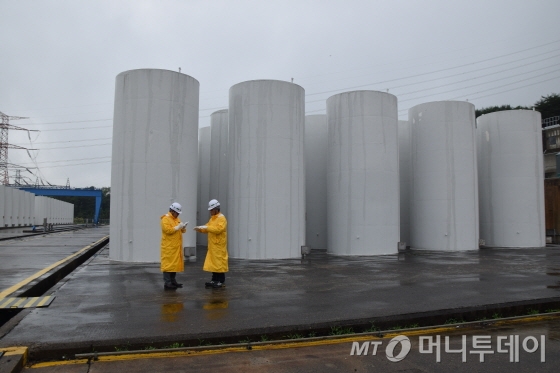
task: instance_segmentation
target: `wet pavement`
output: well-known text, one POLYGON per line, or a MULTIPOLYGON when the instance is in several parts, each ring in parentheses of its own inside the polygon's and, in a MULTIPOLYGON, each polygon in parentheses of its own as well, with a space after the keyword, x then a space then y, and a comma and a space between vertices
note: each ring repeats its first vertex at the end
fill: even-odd
MULTIPOLYGON (((206 289, 203 284, 211 277, 201 269, 206 250, 198 248, 198 263, 186 263, 185 272, 176 276, 185 288, 165 292, 159 264, 129 264, 109 261, 107 247, 85 265, 80 267, 55 289, 56 299, 48 308, 32 310, 0 340, 0 346, 29 346, 31 359, 57 358, 83 352, 160 347, 177 343, 230 343, 267 337, 277 337, 297 333, 303 336, 340 325, 380 324, 382 320, 400 322, 408 318, 412 324, 417 316, 453 315, 455 311, 468 310, 467 315, 490 309, 492 305, 515 304, 530 304, 537 309, 539 304, 560 305, 560 247, 529 249, 485 249, 467 252, 444 252, 410 251, 396 255, 373 257, 336 257, 317 250, 304 259, 257 261, 230 260, 230 271, 226 276, 226 289, 206 289)), ((51 243, 45 236, 43 244, 51 243)))
MULTIPOLYGON (((0 293, 48 266, 78 251, 88 245, 109 234, 109 226, 98 228, 92 228, 66 232, 35 235, 9 240, 0 240, 0 293)), ((0 236, 5 238, 25 236, 22 232, 23 228, 0 229, 0 236)), ((7 296, 10 294, 1 294, 0 296, 7 296)))
POLYGON ((418 334, 407 331, 397 332, 385 338, 353 337, 314 344, 303 342, 241 350, 202 351, 198 352, 178 352, 173 355, 148 357, 144 355, 116 356, 110 359, 53 362, 35 364, 23 371, 31 373, 89 373, 102 372, 106 373, 135 372, 214 372, 218 371, 241 372, 407 372, 491 372, 496 373, 523 372, 557 372, 560 364, 560 316, 553 319, 520 323, 505 322, 485 327, 474 327, 451 331, 426 330, 418 334), (389 345, 394 338, 403 339, 403 335, 410 341, 410 351, 399 360, 394 359, 404 351, 401 344, 390 353, 389 345), (363 348, 364 343, 369 344, 367 352, 353 347, 363 348), (476 337, 478 345, 474 345, 476 337))

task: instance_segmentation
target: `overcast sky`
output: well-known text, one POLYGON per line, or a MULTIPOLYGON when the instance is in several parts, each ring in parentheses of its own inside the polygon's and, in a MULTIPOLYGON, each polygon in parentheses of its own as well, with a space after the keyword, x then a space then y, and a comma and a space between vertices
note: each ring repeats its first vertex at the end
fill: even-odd
POLYGON ((20 175, 33 184, 38 176, 52 184, 65 185, 69 177, 72 187, 110 186, 112 124, 115 78, 122 71, 141 68, 180 70, 200 81, 200 127, 208 126, 210 113, 227 107, 229 87, 244 81, 258 79, 293 80, 306 90, 306 114, 325 113, 325 100, 333 94, 360 89, 387 91, 397 96, 399 103, 399 119, 406 120, 409 107, 426 102, 444 100, 468 100, 478 108, 505 104, 531 106, 543 95, 560 92, 560 0, 443 0, 313 1, 309 0, 215 1, 210 0, 190 1, 24 1, 0 0, 2 27, 0 34, 0 111, 11 116, 30 117, 9 123, 41 132, 10 131, 9 143, 40 150, 9 150, 9 163, 30 167, 20 175))

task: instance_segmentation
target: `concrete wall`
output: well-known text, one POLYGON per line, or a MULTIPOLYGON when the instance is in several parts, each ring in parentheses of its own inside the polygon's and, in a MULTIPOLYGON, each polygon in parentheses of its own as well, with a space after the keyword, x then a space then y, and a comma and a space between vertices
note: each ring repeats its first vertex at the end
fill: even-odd
POLYGON ((504 247, 545 247, 545 228, 542 133, 541 124, 541 114, 535 111, 521 110, 509 110, 482 115, 477 120, 478 181, 480 220, 480 238, 485 241, 485 246, 504 247))
POLYGON ((411 127, 408 121, 399 120, 398 123, 399 149, 399 158, 400 202, 400 241, 405 243, 410 247, 410 202, 412 190, 411 188, 412 176, 412 146, 411 127))
POLYGON ((4 226, 7 227, 13 227, 14 225, 13 216, 13 203, 14 205, 13 196, 13 188, 9 187, 4 187, 4 226))
POLYGON ((37 225, 42 225, 43 223, 43 219, 47 217, 47 222, 50 217, 50 212, 48 208, 48 197, 42 196, 35 196, 35 204, 34 202, 35 209, 34 214, 35 212, 35 219, 34 224, 37 225))
POLYGON ((412 131, 412 176, 411 223, 410 235, 412 247, 418 249, 443 250, 478 250, 479 229, 478 214, 478 188, 475 139, 475 120, 474 105, 467 102, 442 101, 421 104, 409 109, 409 120, 412 131))
MULTIPOLYGON (((209 214, 207 207, 210 199, 210 165, 211 133, 211 127, 204 127, 199 129, 199 166, 198 173, 199 177, 198 184, 198 196, 197 219, 197 225, 204 225, 208 222, 209 214)), ((208 234, 196 233, 197 239, 197 244, 206 246, 208 234)))
POLYGON ((301 247, 305 242, 305 193, 303 148, 304 144, 304 90, 300 86, 287 82, 268 80, 258 80, 240 83, 231 87, 229 97, 229 148, 228 227, 228 240, 230 257, 249 259, 294 258, 301 256, 301 247))
POLYGON ((329 145, 327 186, 328 194, 328 249, 330 253, 341 255, 376 255, 397 253, 399 238, 399 194, 397 104, 397 97, 386 93, 373 91, 354 91, 331 96, 327 101, 327 113, 329 145))
POLYGON ((5 216, 4 218, 5 212, 5 187, 2 185, 0 185, 0 228, 5 226, 4 224, 5 216))
POLYGON ((220 203, 221 211, 227 218, 228 214, 227 192, 228 188, 228 176, 229 172, 228 163, 228 139, 229 125, 228 127, 229 115, 228 110, 221 110, 211 114, 211 135, 210 166, 210 190, 209 199, 217 199, 220 203))
POLYGON ((74 216, 74 204, 69 203, 44 196, 34 196, 33 204, 34 208, 34 220, 33 224, 39 226, 43 225, 45 217, 47 219, 47 223, 55 225, 66 224, 73 224, 74 216))
POLYGON ((14 188, 12 192, 13 204, 13 222, 16 227, 18 227, 22 226, 23 216, 23 214, 24 192, 14 188))
POLYGON ((328 133, 327 116, 323 114, 318 115, 307 115, 305 118, 305 145, 304 152, 305 156, 306 198, 306 245, 314 249, 327 249, 327 170, 328 148, 328 133))
MULTIPOLYGON (((190 76, 172 71, 152 69, 140 69, 123 72, 116 77, 113 134, 111 189, 110 259, 131 262, 159 262, 161 234, 160 217, 168 212, 170 204, 177 201, 184 207, 180 219, 189 222, 191 228, 196 221, 197 197, 199 82, 190 76)), ((189 228, 183 239, 184 247, 195 247, 196 234, 189 228)))

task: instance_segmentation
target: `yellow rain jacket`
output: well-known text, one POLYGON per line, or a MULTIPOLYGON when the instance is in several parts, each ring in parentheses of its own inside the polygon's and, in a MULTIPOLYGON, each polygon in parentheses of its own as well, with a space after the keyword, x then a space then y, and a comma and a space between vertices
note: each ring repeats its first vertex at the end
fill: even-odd
POLYGON ((223 273, 228 272, 228 262, 227 239, 227 220, 223 214, 219 213, 219 214, 211 216, 205 228, 200 230, 201 233, 208 233, 208 250, 204 264, 203 270, 209 272, 214 272, 223 273))
POLYGON ((160 268, 162 272, 184 272, 184 263, 182 249, 183 243, 182 234, 186 232, 186 228, 175 231, 174 228, 176 226, 181 222, 179 218, 174 218, 171 213, 161 216, 161 226, 162 232, 160 252, 161 250, 161 264, 160 268))

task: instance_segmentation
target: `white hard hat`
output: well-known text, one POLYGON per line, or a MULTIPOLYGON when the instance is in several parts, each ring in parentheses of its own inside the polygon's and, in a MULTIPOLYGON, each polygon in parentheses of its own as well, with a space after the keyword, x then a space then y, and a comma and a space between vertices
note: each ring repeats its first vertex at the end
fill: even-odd
POLYGON ((220 206, 220 203, 215 199, 211 199, 213 200, 209 201, 208 208, 208 210, 211 210, 215 208, 220 206))
POLYGON ((178 213, 179 214, 181 214, 182 210, 182 208, 180 204, 176 202, 175 202, 171 204, 170 209, 178 213))

